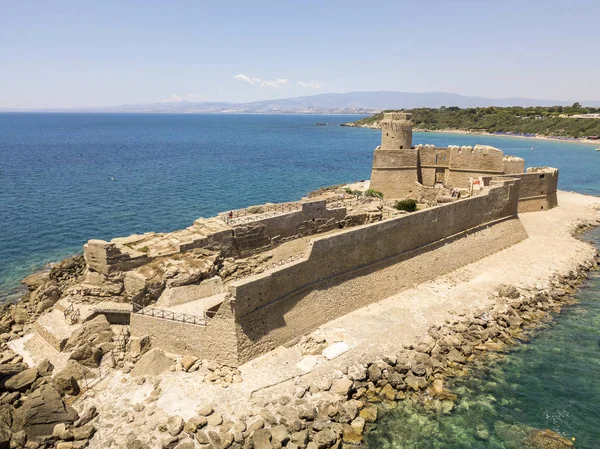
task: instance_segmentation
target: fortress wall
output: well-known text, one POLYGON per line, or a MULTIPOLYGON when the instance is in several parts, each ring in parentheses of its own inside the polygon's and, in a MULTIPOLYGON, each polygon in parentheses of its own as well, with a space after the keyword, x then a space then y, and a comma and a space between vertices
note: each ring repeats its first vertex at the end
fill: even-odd
POLYGON ((282 296, 322 279, 377 262, 403 253, 485 223, 509 216, 517 214, 518 182, 513 180, 503 181, 501 186, 491 188, 482 195, 401 216, 361 227, 348 229, 330 236, 317 237, 310 242, 310 254, 304 259, 275 271, 258 275, 232 284, 230 290, 235 298, 236 317, 240 317, 282 296))
POLYGON ((417 283, 425 282, 511 246, 525 239, 527 235, 518 217, 512 217, 449 237, 390 259, 327 279, 284 297, 237 320, 238 340, 241 364, 313 330, 323 324, 369 304, 389 297, 417 283))
POLYGON ((144 253, 133 250, 129 252, 122 252, 120 248, 114 243, 94 239, 89 241, 83 246, 84 252, 84 258, 88 267, 93 271, 106 274, 116 271, 126 271, 142 265, 148 262, 148 256, 144 253))
POLYGON ((321 324, 365 305, 382 299, 416 282, 422 282, 481 258, 526 238, 526 234, 519 220, 514 218, 517 211, 518 181, 505 181, 500 186, 491 188, 486 194, 362 227, 314 239, 309 257, 272 272, 259 275, 234 284, 229 288, 232 294, 240 348, 240 361, 248 360, 311 330, 321 324), (457 247, 450 249, 450 241, 463 243, 457 247))
POLYGON ((229 301, 225 301, 221 306, 217 314, 209 322, 207 326, 202 326, 167 320, 139 314, 132 313, 130 327, 132 336, 139 337, 146 335, 151 338, 152 347, 157 347, 165 351, 183 355, 188 354, 201 358, 213 360, 226 365, 235 366, 239 365, 234 318, 229 301))
POLYGON ((547 167, 535 167, 527 169, 527 173, 517 174, 503 177, 508 178, 519 179, 520 183, 519 198, 519 204, 518 209, 519 213, 531 212, 550 209, 558 206, 558 202, 557 197, 558 169, 547 167))
POLYGON ((504 169, 503 170, 505 174, 521 174, 525 172, 525 163, 524 159, 516 157, 508 156, 503 157, 503 165, 504 169))
POLYGON ((421 179, 421 183, 425 186, 434 186, 436 182, 436 172, 440 171, 440 170, 444 172, 445 176, 450 162, 450 151, 446 148, 436 148, 426 147, 419 150, 419 156, 421 179))
POLYGON ((451 170, 460 170, 476 172, 492 172, 503 173, 504 166, 503 163, 503 153, 501 150, 487 146, 476 146, 470 149, 461 148, 456 146, 450 147, 450 166, 451 170))
POLYGON ((412 193, 418 191, 418 187, 416 184, 418 180, 418 150, 414 149, 404 150, 389 150, 377 148, 374 153, 373 165, 370 183, 370 187, 376 190, 383 192, 385 198, 404 198, 412 193))
POLYGON ((339 223, 345 219, 346 215, 346 208, 327 209, 325 200, 320 200, 302 203, 302 210, 263 219, 254 223, 265 226, 265 235, 270 239, 284 239, 295 238, 316 233, 325 232, 338 227, 339 223))

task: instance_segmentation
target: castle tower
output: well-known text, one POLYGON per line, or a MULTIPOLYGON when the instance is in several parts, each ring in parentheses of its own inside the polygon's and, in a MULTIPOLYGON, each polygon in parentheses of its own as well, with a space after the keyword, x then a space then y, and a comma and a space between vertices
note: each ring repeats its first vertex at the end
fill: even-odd
POLYGON ((413 114, 403 113, 384 113, 384 117, 381 123, 382 131, 382 144, 375 149, 372 170, 370 187, 383 193, 385 198, 403 198, 416 196, 419 178, 418 173, 418 150, 412 148, 412 124, 410 120, 413 114))
POLYGON ((412 118, 412 114, 408 113, 384 113, 384 117, 381 123, 382 133, 382 139, 381 148, 393 150, 412 149, 412 122, 409 120, 412 118))

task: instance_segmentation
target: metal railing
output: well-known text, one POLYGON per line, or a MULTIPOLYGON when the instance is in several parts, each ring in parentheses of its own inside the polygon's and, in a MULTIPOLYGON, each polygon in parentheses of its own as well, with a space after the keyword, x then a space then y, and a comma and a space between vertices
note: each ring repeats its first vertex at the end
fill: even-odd
POLYGON ((212 311, 204 310, 202 316, 192 315, 165 310, 152 307, 147 307, 136 303, 132 303, 133 307, 132 313, 139 314, 156 318, 202 326, 206 326, 209 320, 216 315, 217 311, 212 311))
POLYGON ((90 390, 94 386, 107 377, 110 372, 118 365, 115 356, 114 349, 112 349, 103 355, 100 365, 96 368, 85 369, 80 376, 74 377, 79 387, 79 392, 77 395, 71 396, 65 399, 65 403, 68 405, 72 405, 84 396, 86 392, 90 390))
POLYGON ((80 309, 75 308, 73 303, 72 303, 64 310, 63 314, 64 313, 65 320, 68 320, 71 325, 75 323, 78 323, 80 318, 80 309))

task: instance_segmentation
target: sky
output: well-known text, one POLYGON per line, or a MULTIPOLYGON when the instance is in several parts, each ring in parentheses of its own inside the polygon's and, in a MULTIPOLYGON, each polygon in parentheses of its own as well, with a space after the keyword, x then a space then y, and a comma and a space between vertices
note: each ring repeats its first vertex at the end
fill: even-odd
POLYGON ((575 101, 600 100, 600 63, 599 0, 476 0, 380 1, 326 0, 230 1, 79 0, 0 0, 0 108, 60 108, 179 101, 219 101, 242 102, 337 92, 388 90, 411 92, 446 92, 495 98, 518 97, 575 101))

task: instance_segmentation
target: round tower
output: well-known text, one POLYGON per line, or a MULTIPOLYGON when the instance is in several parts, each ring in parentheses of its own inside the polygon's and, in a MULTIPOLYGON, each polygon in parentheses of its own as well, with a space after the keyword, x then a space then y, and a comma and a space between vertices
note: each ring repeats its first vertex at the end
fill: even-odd
POLYGON ((381 149, 412 149, 412 124, 411 120, 412 114, 406 113, 390 112, 392 113, 384 113, 384 117, 381 123, 382 133, 382 138, 381 149))

